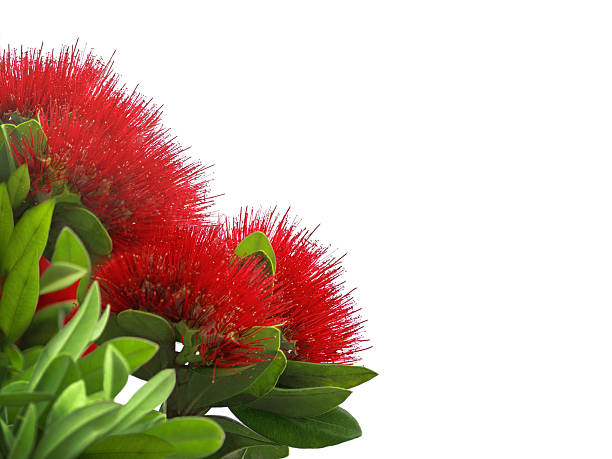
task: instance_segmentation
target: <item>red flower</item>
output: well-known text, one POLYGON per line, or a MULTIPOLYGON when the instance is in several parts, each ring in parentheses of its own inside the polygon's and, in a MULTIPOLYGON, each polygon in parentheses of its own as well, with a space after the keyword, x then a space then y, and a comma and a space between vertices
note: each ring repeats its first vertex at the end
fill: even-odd
MULTIPOLYGON (((36 309, 39 310, 56 303, 60 303, 73 302, 76 306, 77 300, 77 292, 79 280, 72 285, 64 289, 46 294, 40 295, 36 309)), ((43 273, 52 265, 45 257, 41 257, 39 261, 39 274, 42 278, 43 273)))
POLYGON ((363 349, 360 334, 363 323, 359 316, 350 292, 344 291, 341 260, 330 255, 328 247, 322 246, 312 238, 313 232, 299 227, 297 222, 289 220, 288 212, 281 216, 274 211, 264 212, 252 212, 244 211, 239 217, 226 224, 226 234, 232 249, 251 232, 262 230, 269 238, 276 255, 275 296, 281 303, 283 325, 282 330, 286 340, 295 346, 287 352, 287 358, 318 363, 351 363, 358 360, 357 352, 363 349))
POLYGON ((208 205, 204 195, 207 186, 202 177, 203 168, 199 164, 189 163, 183 159, 181 148, 160 124, 161 111, 137 93, 120 86, 118 76, 111 71, 110 65, 90 54, 84 54, 75 48, 64 47, 58 55, 44 54, 39 50, 17 51, 8 49, 0 58, 0 114, 5 122, 12 122, 10 114, 16 111, 22 117, 30 118, 39 116, 48 140, 48 150, 43 158, 17 154, 17 162, 29 162, 34 192, 49 191, 54 184, 56 194, 63 188, 80 195, 83 205, 97 215, 108 230, 117 249, 126 248, 133 243, 150 240, 156 229, 174 223, 188 222, 203 216, 208 205))
POLYGON ((134 250, 117 253, 98 269, 95 277, 100 281, 104 303, 109 303, 114 313, 129 309, 136 309, 157 314, 172 322, 185 322, 189 327, 201 330, 201 343, 199 350, 205 364, 220 366, 233 366, 259 361, 258 354, 262 346, 253 336, 255 327, 275 325, 276 310, 272 303, 279 303, 273 298, 270 279, 256 263, 240 263, 232 260, 232 253, 220 238, 219 228, 210 226, 199 229, 180 229, 159 231, 156 243, 134 250))

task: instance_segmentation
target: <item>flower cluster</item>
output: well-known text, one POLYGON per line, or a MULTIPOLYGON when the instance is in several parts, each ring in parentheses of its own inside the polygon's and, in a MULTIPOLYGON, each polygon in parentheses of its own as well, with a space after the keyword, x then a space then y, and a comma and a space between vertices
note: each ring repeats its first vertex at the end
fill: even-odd
MULTIPOLYGON (((312 232, 300 227, 297 222, 275 212, 244 212, 238 217, 211 224, 208 212, 211 204, 203 166, 184 157, 183 151, 160 122, 161 110, 135 91, 126 90, 109 64, 72 46, 55 55, 37 50, 18 51, 9 49, 0 56, 0 114, 3 123, 17 124, 26 119, 39 119, 47 139, 12 146, 16 164, 28 163, 32 185, 28 200, 33 203, 54 196, 60 199, 69 195, 97 217, 113 239, 113 254, 95 267, 94 278, 100 281, 104 299, 115 313, 135 309, 160 315, 170 322, 199 330, 199 354, 204 365, 229 367, 257 361, 258 343, 254 337, 257 327, 276 326, 282 331, 283 349, 288 359, 319 363, 354 363, 363 347, 362 324, 350 292, 343 288, 341 260, 313 238, 312 232), (243 239, 255 230, 267 234, 276 256, 276 273, 271 277, 256 257, 238 258, 233 252, 243 239)), ((42 297, 44 303, 56 300, 42 297)))

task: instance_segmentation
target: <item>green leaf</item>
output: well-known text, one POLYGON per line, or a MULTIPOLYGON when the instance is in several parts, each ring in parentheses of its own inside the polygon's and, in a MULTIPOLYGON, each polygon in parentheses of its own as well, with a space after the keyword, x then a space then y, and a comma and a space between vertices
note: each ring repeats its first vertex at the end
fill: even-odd
POLYGON ((114 431, 116 433, 122 433, 122 431, 127 429, 150 411, 165 401, 173 390, 176 380, 175 371, 172 369, 167 369, 160 372, 141 387, 121 409, 118 414, 118 423, 114 431))
POLYGON ((260 256, 270 264, 271 268, 271 274, 274 275, 276 268, 276 259, 274 251, 267 236, 262 231, 256 231, 246 236, 238 245, 235 250, 235 254, 240 257, 244 257, 252 255, 260 256))
POLYGON ((175 450, 171 444, 155 436, 138 433, 137 434, 115 435, 104 438, 89 446, 79 457, 81 459, 162 459, 170 456, 175 450))
POLYGON ((348 389, 359 385, 377 376, 377 373, 362 366, 357 366, 333 364, 320 364, 307 362, 293 361, 288 361, 285 370, 279 380, 279 385, 292 388, 331 386, 348 389))
POLYGON ((39 359, 33 371, 30 382, 30 387, 35 387, 43 373, 52 360, 60 353, 65 353, 77 360, 92 341, 91 338, 96 326, 100 312, 100 293, 98 284, 94 281, 84 301, 79 308, 76 314, 68 324, 64 327, 49 341, 39 359))
POLYGON ((0 300, 0 328, 5 334, 10 342, 16 341, 28 327, 33 317, 38 299, 38 255, 33 248, 27 252, 9 271, 2 287, 2 296, 0 300))
POLYGON ((0 125, 0 182, 6 182, 12 173, 16 170, 17 166, 11 145, 13 138, 11 134, 16 128, 16 126, 8 124, 0 125))
POLYGON ((118 351, 111 345, 106 347, 104 355, 103 389, 107 397, 111 400, 121 391, 127 382, 130 371, 129 364, 119 351, 118 351))
POLYGON ((199 414, 202 410, 211 406, 219 405, 224 406, 221 402, 236 396, 249 389, 270 366, 279 364, 274 362, 280 345, 280 331, 273 327, 265 327, 260 329, 253 335, 254 339, 260 340, 264 347, 261 358, 268 359, 259 363, 241 367, 223 368, 202 367, 192 368, 178 368, 179 379, 187 381, 180 392, 174 394, 168 402, 183 414, 199 414))
POLYGON ((33 346, 31 347, 27 347, 22 353, 24 361, 23 365, 23 369, 26 370, 30 368, 35 364, 43 350, 43 346, 33 346))
POLYGON ((64 289, 71 286, 85 275, 87 274, 87 270, 77 265, 63 262, 57 262, 49 266, 40 279, 40 295, 46 294, 64 289))
POLYGON ((0 183, 0 260, 2 257, 6 250, 9 240, 14 228, 13 215, 9 194, 5 183, 0 183))
POLYGON ((216 423, 209 419, 198 417, 178 417, 156 425, 143 432, 165 440, 173 445, 176 449, 176 453, 169 457, 175 459, 194 459, 207 456, 218 450, 222 445, 224 438, 224 432, 216 423))
POLYGON ((27 165, 23 164, 10 176, 7 183, 7 187, 12 207, 14 209, 20 206, 26 198, 30 189, 30 180, 27 165))
POLYGON ((149 428, 161 422, 165 422, 167 418, 166 414, 156 410, 151 410, 128 429, 124 430, 124 434, 132 433, 136 433, 143 432, 149 428))
POLYGON ((82 207, 70 205, 58 207, 56 218, 59 224, 67 225, 75 231, 90 251, 102 255, 107 255, 111 253, 112 249, 112 241, 105 227, 95 215, 90 211, 82 207))
POLYGON ((110 402, 98 402, 80 408, 68 414, 44 431, 43 435, 34 452, 32 459, 71 459, 76 457, 90 445, 100 438, 112 428, 113 422, 120 407, 110 402))
POLYGON ((299 418, 283 416, 268 412, 242 407, 231 407, 232 412, 245 424, 260 434, 278 443, 299 448, 319 448, 338 444, 361 436, 361 430, 356 420, 346 411, 338 407, 320 416, 299 418))
POLYGON ((57 239, 52 259, 52 263, 65 262, 75 264, 85 269, 88 273, 82 277, 77 290, 77 299, 82 300, 86 292, 90 279, 89 273, 91 272, 91 259, 84 245, 73 230, 68 227, 64 227, 60 233, 57 239))
POLYGON ((270 360, 264 370, 260 374, 255 376, 252 383, 237 395, 229 399, 222 401, 221 404, 226 405, 243 404, 251 402, 264 396, 270 392, 275 386, 287 363, 287 360, 283 352, 279 350, 275 358, 270 360))
POLYGON ((287 446, 283 445, 279 445, 262 436, 245 426, 232 419, 221 416, 207 416, 221 426, 225 433, 225 440, 220 450, 214 454, 208 459, 219 459, 224 458, 228 459, 236 457, 240 458, 244 457, 247 449, 258 452, 261 458, 281 458, 289 456, 289 450, 287 446))
POLYGON ((16 436, 8 459, 27 459, 34 446, 36 434, 36 409, 33 405, 29 405, 26 411, 18 432, 16 436))
POLYGON ((133 373, 137 369, 152 358, 158 349, 158 345, 154 343, 140 338, 124 337, 120 337, 106 342, 92 352, 84 356, 77 361, 82 377, 86 384, 88 394, 97 392, 103 389, 103 370, 104 356, 107 348, 111 346, 120 353, 128 366, 129 373, 133 373))
POLYGON ((6 346, 4 351, 9 360, 11 367, 17 370, 22 370, 24 361, 23 356, 20 350, 15 344, 10 344, 6 346))
POLYGON ((16 224, 9 240, 6 252, 3 254, 1 267, 4 272, 10 271, 20 258, 24 256, 25 252, 33 251, 37 262, 40 257, 46 245, 51 221, 54 209, 54 200, 48 200, 26 211, 16 224))
POLYGON ((21 338, 21 344, 25 349, 34 346, 47 344, 52 337, 63 327, 63 321, 67 314, 74 308, 75 304, 71 302, 66 303, 59 303, 48 306, 36 312, 28 328, 21 338))
POLYGON ((73 411, 87 404, 87 398, 84 380, 78 380, 67 386, 54 402, 47 417, 46 424, 48 427, 73 411))
POLYGON ((321 415, 331 410, 346 400, 352 391, 346 389, 331 387, 320 387, 318 388, 288 389, 276 388, 264 396, 247 405, 250 408, 275 413, 281 415, 292 417, 312 417, 321 415))
POLYGON ((158 343, 175 343, 175 337, 173 329, 165 319, 158 315, 137 310, 125 310, 117 315, 117 324, 131 336, 135 336, 145 338, 158 343))
MULTIPOLYGON (((45 148, 47 141, 46 135, 44 133, 42 127, 38 121, 34 119, 31 119, 17 125, 15 131, 16 136, 21 140, 25 140, 27 144, 34 148, 37 152, 41 153, 45 148)), ((21 148, 21 145, 17 144, 18 148, 21 148)))
POLYGON ((53 394, 48 393, 32 392, 20 392, 6 393, 0 392, 0 406, 23 406, 29 403, 34 402, 47 401, 53 398, 53 394))
POLYGON ((4 420, 0 417, 0 431, 2 435, 2 438, 3 442, 0 442, 7 446, 7 447, 10 451, 14 443, 14 437, 12 432, 4 420))
MULTIPOLYGON (((56 357, 45 370, 34 390, 38 392, 49 393, 56 395, 60 394, 69 386, 80 379, 80 373, 74 361, 69 355, 61 354, 56 357)), ((47 414, 46 408, 50 405, 46 403, 42 403, 36 406, 44 419, 47 414)))

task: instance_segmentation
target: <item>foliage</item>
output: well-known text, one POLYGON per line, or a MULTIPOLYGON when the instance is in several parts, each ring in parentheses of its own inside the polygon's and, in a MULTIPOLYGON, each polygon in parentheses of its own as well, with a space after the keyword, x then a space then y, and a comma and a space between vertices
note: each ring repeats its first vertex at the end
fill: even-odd
MULTIPOLYGON (((49 125, 53 136, 48 139, 33 107, 24 115, 18 112, 5 113, 0 128, 0 458, 227 458, 280 458, 288 456, 290 448, 322 448, 360 437, 359 423, 341 405, 352 393, 351 389, 377 376, 365 367, 350 365, 361 342, 355 333, 361 328, 348 297, 340 293, 338 260, 325 258, 327 252, 286 221, 255 215, 210 230, 193 220, 184 228, 162 226, 169 222, 157 209, 147 208, 157 217, 144 223, 126 212, 118 221, 142 227, 141 235, 157 235, 145 245, 129 246, 132 227, 118 227, 91 211, 104 207, 104 216, 113 215, 114 187, 103 188, 104 197, 90 184, 88 202, 96 202, 96 209, 88 208, 76 188, 80 181, 58 180, 65 172, 48 150, 67 127, 73 135, 86 135, 68 119, 49 125), (132 250, 138 273, 130 278, 142 289, 120 309, 115 301, 103 308, 101 292, 110 287, 97 282, 104 267, 126 261, 132 250), (146 381, 126 404, 114 401, 132 375, 146 381), (237 419, 207 414, 212 407, 227 407, 237 419), (310 361, 298 361, 296 343, 307 351, 310 361), (188 235, 169 245, 165 233, 188 235), (120 250, 114 248, 109 234, 120 234, 120 250), (148 311, 143 308, 134 297, 155 303, 148 311), (153 283, 153 271, 163 273, 170 286, 162 285, 163 275, 153 283), (161 224, 152 230, 151 221, 161 224)), ((69 160, 65 163, 79 172, 65 175, 74 179, 90 165, 69 160)), ((197 181, 188 170, 182 170, 184 185, 190 190, 197 181)), ((194 198, 193 215, 201 215, 203 202, 194 198)), ((140 194, 146 189, 146 179, 138 184, 140 194)), ((90 139, 77 139, 83 147, 91 143, 90 139)), ((147 129, 152 130, 157 120, 151 118, 147 129)), ((128 271, 118 271, 120 282, 128 271)), ((106 169, 121 170, 123 163, 106 169)), ((129 187, 118 194, 129 196, 129 187)), ((181 170, 176 163, 170 169, 181 170)))

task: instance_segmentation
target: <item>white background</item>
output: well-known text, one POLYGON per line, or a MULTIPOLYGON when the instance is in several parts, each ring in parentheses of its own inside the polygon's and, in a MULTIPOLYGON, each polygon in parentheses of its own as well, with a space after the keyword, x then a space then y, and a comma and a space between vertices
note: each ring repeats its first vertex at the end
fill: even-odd
POLYGON ((166 122, 192 154, 213 167, 217 209, 234 214, 243 205, 291 207, 309 227, 321 223, 320 240, 346 252, 347 283, 357 291, 373 350, 363 353, 363 363, 382 375, 356 390, 346 405, 362 424, 363 438, 321 451, 292 451, 292 457, 344 458, 395 457, 422 458, 609 458, 612 454, 612 323, 610 281, 612 273, 611 165, 612 79, 612 18, 606 2, 573 1, 331 1, 248 1, 240 2, 31 2, 4 4, 0 44, 54 46, 79 40, 107 58, 116 49, 115 67, 127 82, 165 106, 166 122))

